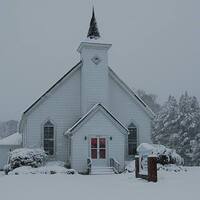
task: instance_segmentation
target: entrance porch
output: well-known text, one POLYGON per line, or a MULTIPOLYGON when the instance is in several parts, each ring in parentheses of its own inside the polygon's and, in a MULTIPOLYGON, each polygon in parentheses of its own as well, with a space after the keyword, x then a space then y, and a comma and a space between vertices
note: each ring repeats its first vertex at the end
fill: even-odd
POLYGON ((113 115, 100 104, 97 104, 82 118, 71 128, 65 133, 69 136, 70 146, 70 157, 71 167, 79 172, 85 172, 89 170, 90 174, 95 168, 95 173, 97 169, 100 171, 111 171, 111 169, 118 173, 119 172, 124 170, 125 162, 125 156, 126 146, 125 142, 128 132, 128 131, 120 122, 115 119, 113 115))

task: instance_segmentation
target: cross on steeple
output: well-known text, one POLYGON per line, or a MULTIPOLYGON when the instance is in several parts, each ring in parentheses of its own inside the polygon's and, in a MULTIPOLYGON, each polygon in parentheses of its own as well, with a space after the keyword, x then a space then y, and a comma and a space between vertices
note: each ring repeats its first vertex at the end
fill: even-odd
POLYGON ((94 7, 93 8, 92 17, 90 22, 90 26, 88 31, 87 38, 93 39, 97 39, 100 38, 100 34, 98 28, 95 16, 94 7))

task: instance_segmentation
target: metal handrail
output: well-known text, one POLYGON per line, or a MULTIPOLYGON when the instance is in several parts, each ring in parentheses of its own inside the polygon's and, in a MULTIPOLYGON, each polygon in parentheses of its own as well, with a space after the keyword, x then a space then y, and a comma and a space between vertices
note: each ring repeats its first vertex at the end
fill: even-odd
POLYGON ((110 158, 110 167, 112 167, 118 174, 120 171, 120 164, 116 159, 112 158, 110 158))
POLYGON ((92 173, 91 172, 92 164, 92 159, 91 158, 87 158, 87 166, 88 174, 92 173))

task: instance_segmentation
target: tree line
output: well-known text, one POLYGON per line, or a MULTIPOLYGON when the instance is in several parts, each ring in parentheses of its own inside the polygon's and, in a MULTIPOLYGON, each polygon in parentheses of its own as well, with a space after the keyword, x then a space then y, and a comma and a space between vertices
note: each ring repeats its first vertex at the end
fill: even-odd
POLYGON ((168 147, 176 150, 178 154, 180 154, 184 159, 186 165, 200 165, 200 109, 198 100, 195 96, 191 96, 186 92, 179 97, 177 100, 174 96, 170 95, 165 103, 161 106, 157 101, 157 96, 153 94, 148 94, 142 90, 139 90, 138 93, 143 100, 155 113, 155 117, 152 124, 153 128, 152 137, 152 141, 157 144, 162 144, 168 147))

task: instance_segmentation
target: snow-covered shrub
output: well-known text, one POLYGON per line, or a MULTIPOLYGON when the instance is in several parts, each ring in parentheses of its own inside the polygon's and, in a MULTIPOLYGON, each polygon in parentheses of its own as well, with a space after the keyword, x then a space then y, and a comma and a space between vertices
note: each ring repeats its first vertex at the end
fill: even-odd
POLYGON ((44 150, 40 149, 35 149, 23 148, 19 148, 21 149, 16 149, 9 153, 8 163, 9 164, 5 166, 5 171, 7 174, 10 170, 11 171, 16 168, 23 166, 29 166, 35 168, 36 168, 44 164, 46 160, 47 156, 44 150))
POLYGON ((177 154, 175 150, 168 148, 163 145, 151 144, 145 143, 143 143, 138 146, 137 150, 140 156, 147 156, 153 154, 157 156, 157 162, 163 165, 168 164, 174 164, 179 165, 183 164, 183 160, 181 156, 177 154))
POLYGON ((131 173, 135 171, 135 160, 131 161, 126 162, 125 171, 126 172, 127 172, 131 173))
POLYGON ((157 170, 161 171, 174 172, 187 172, 187 169, 186 168, 182 166, 178 166, 173 164, 165 164, 167 165, 158 164, 157 166, 157 170))

